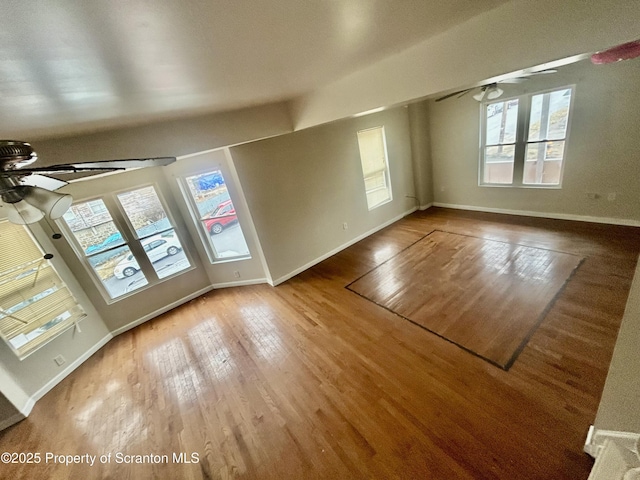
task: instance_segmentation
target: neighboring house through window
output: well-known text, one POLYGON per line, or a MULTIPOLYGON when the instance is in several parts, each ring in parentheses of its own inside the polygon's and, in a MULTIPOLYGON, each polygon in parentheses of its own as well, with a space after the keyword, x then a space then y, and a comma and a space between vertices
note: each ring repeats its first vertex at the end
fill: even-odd
POLYGON ((483 104, 482 110, 480 185, 495 185, 529 187, 560 187, 562 179, 573 91, 573 87, 564 87, 556 90, 526 95, 511 99, 483 104))

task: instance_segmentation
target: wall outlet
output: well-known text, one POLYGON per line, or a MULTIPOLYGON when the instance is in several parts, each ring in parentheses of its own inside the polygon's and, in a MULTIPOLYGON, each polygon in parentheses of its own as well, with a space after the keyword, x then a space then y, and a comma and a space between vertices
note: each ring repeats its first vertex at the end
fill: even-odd
POLYGON ((241 278, 241 275, 239 271, 234 271, 233 273, 235 278, 241 278))
POLYGON ((587 195, 587 198, 594 200, 600 198, 600 195, 597 193, 591 192, 589 192, 585 195, 587 195))
POLYGON ((612 193, 608 193, 607 198, 608 201, 612 202, 616 200, 616 198, 617 194, 614 192, 610 192, 612 193))
POLYGON ((58 355, 53 359, 57 366, 61 366, 66 363, 66 359, 61 355, 58 355))
POLYGON ((349 223, 345 222, 342 224, 343 230, 347 230, 348 228, 348 224, 349 223))

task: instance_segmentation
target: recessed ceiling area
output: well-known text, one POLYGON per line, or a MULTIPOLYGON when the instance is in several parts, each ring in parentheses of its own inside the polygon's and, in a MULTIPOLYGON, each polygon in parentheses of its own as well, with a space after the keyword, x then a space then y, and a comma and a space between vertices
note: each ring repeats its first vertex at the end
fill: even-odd
POLYGON ((368 65, 503 4, 507 0, 409 0, 401 2, 362 0, 316 1, 283 0, 241 1, 168 1, 86 2, 81 0, 24 2, 5 0, 0 25, 0 129, 3 137, 26 138, 68 134, 208 112, 221 111, 291 99, 324 86, 368 65))

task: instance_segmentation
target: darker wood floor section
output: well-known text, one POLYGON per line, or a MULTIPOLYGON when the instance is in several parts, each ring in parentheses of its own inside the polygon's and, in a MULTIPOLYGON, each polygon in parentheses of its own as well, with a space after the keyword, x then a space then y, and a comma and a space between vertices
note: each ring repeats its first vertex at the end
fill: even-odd
POLYGON ((348 478, 449 479, 586 479, 593 461, 581 451, 588 427, 593 422, 640 247, 640 229, 434 209, 413 214, 275 288, 263 285, 214 291, 115 338, 38 402, 29 418, 0 434, 0 451, 49 452, 64 454, 168 454, 169 463, 139 465, 111 463, 93 465, 0 465, 1 478, 136 478, 344 479, 348 478), (585 258, 509 371, 504 371, 343 288, 434 230, 568 253, 585 258), (181 464, 172 462, 172 452, 198 453, 199 463, 181 464))
POLYGON ((434 231, 347 286, 352 291, 411 322, 445 339, 503 369, 508 370, 544 318, 563 287, 583 259, 566 253, 439 231, 434 231))

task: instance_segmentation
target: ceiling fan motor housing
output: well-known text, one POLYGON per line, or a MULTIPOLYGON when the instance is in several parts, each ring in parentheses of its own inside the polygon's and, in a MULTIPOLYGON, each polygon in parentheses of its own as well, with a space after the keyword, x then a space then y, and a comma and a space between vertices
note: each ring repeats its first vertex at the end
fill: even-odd
POLYGON ((0 170, 11 170, 23 167, 37 161, 37 155, 30 144, 25 142, 8 140, 0 140, 0 170))

